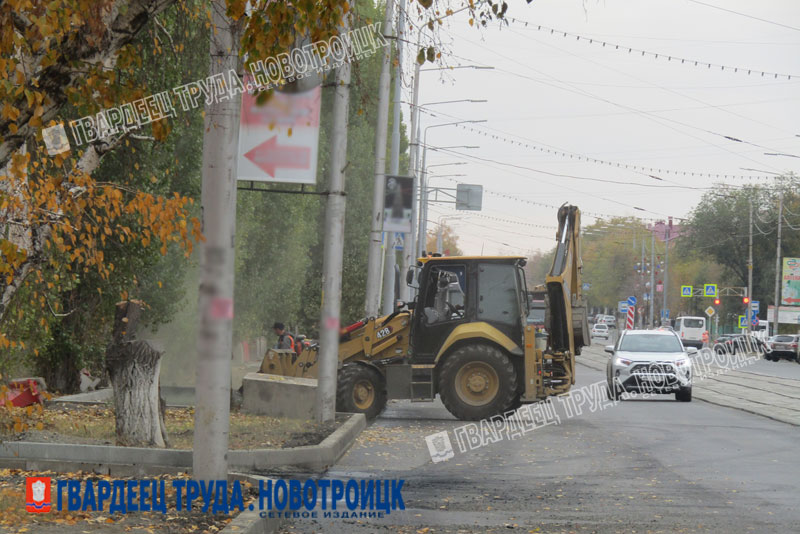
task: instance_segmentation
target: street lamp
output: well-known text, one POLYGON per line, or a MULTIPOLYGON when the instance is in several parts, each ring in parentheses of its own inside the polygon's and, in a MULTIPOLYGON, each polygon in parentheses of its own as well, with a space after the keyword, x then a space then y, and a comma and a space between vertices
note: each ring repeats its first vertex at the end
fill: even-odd
POLYGON ((427 183, 427 176, 426 157, 428 145, 427 142, 427 134, 430 129, 469 123, 483 123, 487 120, 462 120, 453 122, 431 125, 426 127, 423 134, 423 145, 421 172, 420 180, 421 200, 421 205, 419 211, 420 222, 419 227, 419 234, 417 243, 419 252, 423 252, 425 245, 424 241, 427 231, 428 202, 427 183))

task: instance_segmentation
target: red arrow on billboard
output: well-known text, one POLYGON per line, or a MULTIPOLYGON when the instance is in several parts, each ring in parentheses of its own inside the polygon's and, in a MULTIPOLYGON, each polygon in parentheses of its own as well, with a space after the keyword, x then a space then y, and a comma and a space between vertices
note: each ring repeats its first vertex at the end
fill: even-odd
POLYGON ((800 298, 783 298, 784 302, 791 303, 795 302, 800 303, 800 298))
POLYGON ((311 151, 310 147, 306 147, 285 145, 279 146, 276 135, 245 153, 244 156, 267 173, 274 178, 276 168, 304 169, 309 169, 311 163, 310 159, 311 151))

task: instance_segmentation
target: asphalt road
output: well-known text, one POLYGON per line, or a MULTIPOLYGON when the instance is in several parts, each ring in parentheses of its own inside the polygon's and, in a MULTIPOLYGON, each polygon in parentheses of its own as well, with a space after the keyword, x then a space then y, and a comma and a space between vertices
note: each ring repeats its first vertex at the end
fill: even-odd
MULTIPOLYGON (((375 532, 448 533, 518 532, 641 533, 684 532, 800 532, 800 498, 798 494, 800 433, 797 427, 748 413, 703 402, 679 403, 671 396, 657 396, 650 400, 633 400, 570 418, 561 410, 561 423, 534 430, 516 439, 508 439, 457 455, 446 462, 432 463, 424 438, 431 433, 452 429, 461 425, 439 403, 394 402, 361 436, 358 442, 328 474, 327 478, 404 478, 403 493, 406 511, 394 511, 382 519, 331 519, 301 520, 285 526, 282 532, 369 533, 375 532)), ((603 380, 602 373, 579 365, 577 387, 603 380)), ((800 365, 764 362, 768 366, 800 365)), ((603 347, 596 345, 589 350, 599 353, 603 347)))

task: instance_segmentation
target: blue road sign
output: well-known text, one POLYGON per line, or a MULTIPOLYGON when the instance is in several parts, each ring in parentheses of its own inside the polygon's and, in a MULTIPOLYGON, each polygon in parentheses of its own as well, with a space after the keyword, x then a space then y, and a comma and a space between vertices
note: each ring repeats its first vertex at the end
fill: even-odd
POLYGON ((661 311, 661 315, 662 319, 669 319, 670 314, 670 310, 669 309, 665 309, 661 311))
POLYGON ((635 296, 629 296, 627 300, 627 304, 630 306, 635 306, 637 302, 637 300, 635 296))
POLYGON ((704 296, 707 297, 711 297, 716 298, 718 293, 717 290, 717 284, 704 284, 704 296))
POLYGON ((745 315, 739 315, 738 318, 738 324, 739 328, 747 328, 747 324, 746 317, 745 315))
POLYGON ((628 306, 626 301, 619 301, 618 304, 618 309, 619 313, 627 313, 627 308, 628 306))
POLYGON ((757 312, 761 311, 760 310, 760 301, 756 301, 752 300, 750 304, 751 306, 751 310, 757 312))
POLYGON ((582 285, 582 290, 590 290, 591 286, 591 284, 587 282, 584 282, 582 285))
POLYGON ((691 297, 693 292, 693 286, 689 286, 683 285, 685 286, 681 286, 681 296, 684 297, 691 297))

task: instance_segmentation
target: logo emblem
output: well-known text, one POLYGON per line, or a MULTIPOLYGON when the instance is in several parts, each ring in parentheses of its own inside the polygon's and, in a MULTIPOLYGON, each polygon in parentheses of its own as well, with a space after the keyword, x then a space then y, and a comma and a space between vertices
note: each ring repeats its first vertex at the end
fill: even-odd
POLYGON ((425 437, 430 455, 434 463, 448 460, 455 456, 447 431, 442 431, 425 437))
POLYGON ((47 477, 26 477, 26 509, 28 512, 37 513, 49 512, 51 508, 51 479, 47 477))
POLYGON ((49 155, 54 156, 58 154, 69 150, 70 146, 63 124, 60 123, 42 130, 42 136, 46 146, 49 155))

